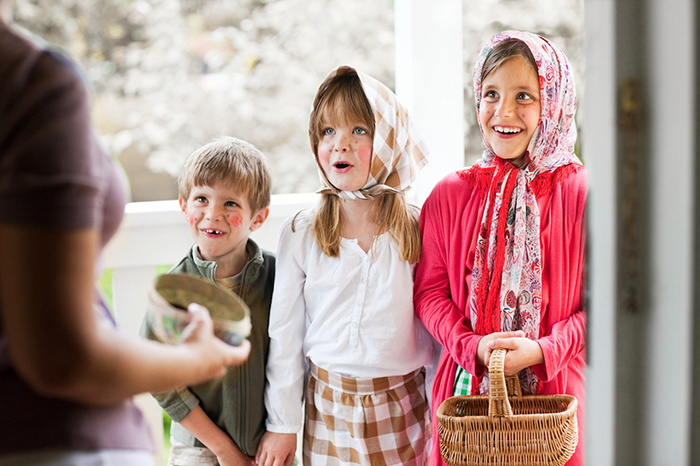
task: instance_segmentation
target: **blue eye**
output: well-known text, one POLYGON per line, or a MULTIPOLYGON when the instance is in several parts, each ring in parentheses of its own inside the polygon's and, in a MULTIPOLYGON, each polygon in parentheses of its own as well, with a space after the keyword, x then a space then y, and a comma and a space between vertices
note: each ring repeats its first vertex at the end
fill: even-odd
POLYGON ((335 133, 335 130, 332 128, 327 128, 323 130, 323 134, 326 135, 331 135, 335 133))
POLYGON ((360 127, 356 127, 353 131, 354 134, 367 134, 368 132, 364 129, 360 127))

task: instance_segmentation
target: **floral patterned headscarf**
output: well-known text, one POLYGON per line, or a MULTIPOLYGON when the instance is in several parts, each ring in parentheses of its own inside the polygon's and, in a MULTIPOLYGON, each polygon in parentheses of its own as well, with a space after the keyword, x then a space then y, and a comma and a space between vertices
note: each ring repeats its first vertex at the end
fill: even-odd
POLYGON ((372 160, 368 179, 365 185, 358 191, 341 191, 330 183, 320 166, 317 154, 314 155, 319 166, 319 173, 324 186, 319 193, 333 193, 344 199, 368 199, 387 191, 402 192, 409 188, 416 176, 418 170, 428 162, 426 146, 413 124, 408 114, 394 93, 380 82, 350 66, 339 66, 328 75, 319 88, 313 103, 309 126, 310 137, 314 129, 314 122, 319 103, 323 94, 335 78, 347 74, 354 74, 359 77, 363 90, 373 112, 375 123, 372 160))
MULTIPOLYGON (((474 92, 478 114, 482 95, 481 76, 484 62, 495 46, 506 39, 518 39, 527 45, 537 63, 541 105, 540 122, 529 143, 526 156, 526 166, 520 169, 498 157, 486 143, 479 165, 483 168, 496 167, 490 183, 488 196, 477 244, 469 301, 470 317, 475 332, 484 335, 500 331, 523 330, 527 338, 535 340, 539 338, 540 316, 542 301, 542 279, 540 241, 540 214, 531 183, 539 174, 552 171, 568 164, 581 164, 574 152, 577 133, 574 118, 576 103, 573 75, 567 58, 560 49, 543 37, 528 32, 506 31, 495 35, 481 51, 474 70, 474 92)), ((540 384, 531 367, 520 372, 521 385, 525 393, 536 393, 540 384)), ((488 393, 488 375, 478 383, 473 385, 475 393, 488 393)), ((484 130, 479 119, 482 138, 484 130)))

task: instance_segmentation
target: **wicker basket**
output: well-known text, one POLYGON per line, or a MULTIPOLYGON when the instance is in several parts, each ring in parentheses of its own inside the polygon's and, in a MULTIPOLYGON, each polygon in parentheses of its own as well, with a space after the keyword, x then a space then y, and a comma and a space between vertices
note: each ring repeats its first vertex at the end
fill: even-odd
MULTIPOLYGON (((498 349, 492 352, 489 368, 490 396, 456 396, 446 399, 439 407, 437 413, 441 455, 449 466, 516 465, 520 466, 551 465, 561 466, 572 457, 578 442, 578 431, 576 415, 577 401, 573 395, 561 395, 507 396, 506 380, 503 373, 503 366, 506 350, 498 349)), ((520 391, 518 382, 514 386, 520 391)))

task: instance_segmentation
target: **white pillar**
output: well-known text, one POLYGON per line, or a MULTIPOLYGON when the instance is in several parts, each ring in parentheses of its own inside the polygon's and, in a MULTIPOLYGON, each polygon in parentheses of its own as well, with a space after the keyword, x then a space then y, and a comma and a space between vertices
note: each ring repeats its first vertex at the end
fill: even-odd
POLYGON ((647 343, 649 373, 643 406, 645 418, 645 433, 640 445, 647 465, 666 466, 690 464, 690 428, 692 368, 694 222, 695 104, 694 72, 695 58, 695 2, 691 0, 648 0, 647 7, 648 34, 646 38, 648 81, 646 85, 650 133, 651 223, 651 298, 647 335, 640 335, 647 343), (669 97, 668 90, 677 98, 669 97))
POLYGON ((616 112, 615 33, 615 2, 610 0, 585 0, 585 63, 586 100, 581 103, 587 116, 582 133, 582 155, 587 164, 589 184, 588 214, 588 254, 590 267, 587 277, 591 292, 589 301, 586 391, 586 434, 585 452, 587 465, 615 466, 615 424, 616 300, 616 225, 617 221, 616 202, 617 161, 616 156, 616 112))
POLYGON ((409 194, 411 201, 421 203, 430 192, 435 183, 448 173, 464 166, 464 103, 462 19, 462 0, 395 0, 395 11, 396 94, 413 117, 430 150, 430 163, 421 172, 413 190, 409 194))

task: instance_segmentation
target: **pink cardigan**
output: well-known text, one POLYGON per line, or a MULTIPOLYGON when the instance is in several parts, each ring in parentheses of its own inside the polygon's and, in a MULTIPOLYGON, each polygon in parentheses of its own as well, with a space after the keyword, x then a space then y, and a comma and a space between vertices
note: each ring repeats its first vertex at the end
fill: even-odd
MULTIPOLYGON (((467 303, 479 227, 483 215, 488 186, 494 169, 473 168, 450 174, 438 183, 424 204, 420 219, 423 253, 417 266, 414 290, 415 311, 428 330, 445 347, 437 371, 432 396, 433 420, 433 446, 431 457, 431 465, 444 465, 440 456, 436 412, 442 401, 451 396, 457 363, 473 375, 481 376, 486 368, 476 363, 476 352, 481 336, 473 332, 467 309, 467 303)), ((585 210, 587 187, 585 168, 579 165, 567 165, 551 173, 540 174, 530 185, 535 193, 540 212, 543 292, 539 343, 543 351, 545 362, 533 368, 542 382, 541 394, 571 394, 578 398, 579 444, 568 465, 583 465, 585 386, 584 372, 585 360, 585 332, 586 318, 582 308, 582 287, 585 241, 585 210)))

